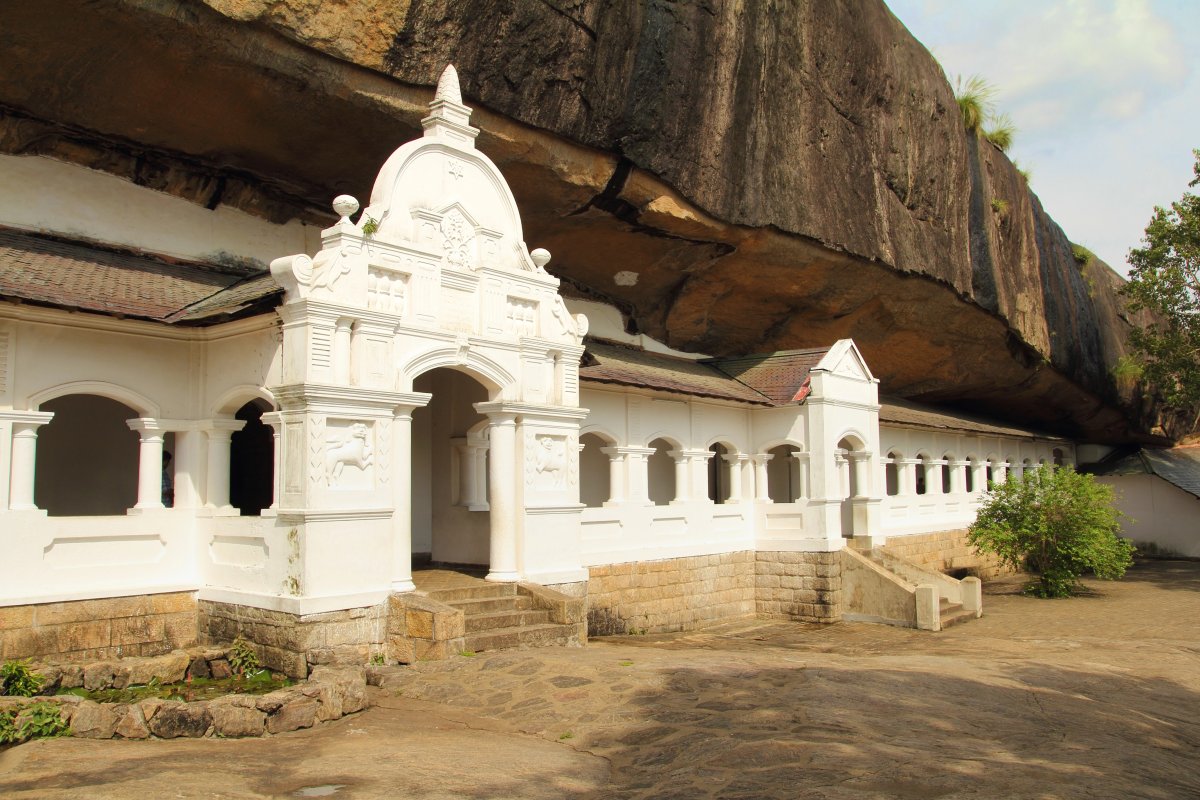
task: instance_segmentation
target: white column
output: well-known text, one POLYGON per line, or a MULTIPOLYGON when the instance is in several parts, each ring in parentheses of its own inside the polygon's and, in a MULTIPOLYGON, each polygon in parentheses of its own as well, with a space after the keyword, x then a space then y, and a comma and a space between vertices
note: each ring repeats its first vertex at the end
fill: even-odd
POLYGON ((1008 473, 1009 465, 1008 461, 1000 461, 993 465, 993 483, 998 484, 1002 484, 1006 482, 1008 473))
POLYGON ((852 497, 863 498, 871 497, 869 466, 871 453, 864 451, 855 451, 848 454, 854 474, 855 491, 852 497))
POLYGON ((609 457, 609 479, 610 485, 609 498, 604 504, 605 506, 622 504, 625 499, 625 469, 626 455, 619 447, 602 447, 600 451, 609 457))
POLYGON ((683 452, 687 458, 689 466, 688 471, 690 475, 691 495, 692 499, 702 500, 707 498, 708 466, 709 461, 715 454, 708 450, 688 450, 683 452))
POLYGON ((157 420, 149 418, 138 418, 125 421, 127 426, 139 434, 139 466, 137 502, 133 509, 163 509, 162 494, 163 448, 164 430, 157 420))
POLYGON ((951 479, 950 492, 956 494, 962 494, 966 493, 966 478, 967 472, 971 467, 971 462, 965 460, 960 461, 954 461, 950 463, 951 471, 950 475, 951 479))
POLYGON ((902 458, 896 459, 897 469, 898 493, 902 496, 914 496, 916 493, 916 469, 919 461, 915 459, 902 458))
POLYGON ((500 412, 487 415, 491 421, 489 429, 490 449, 489 492, 490 516, 490 557, 489 572, 485 579, 490 581, 509 582, 518 580, 517 561, 517 479, 522 470, 516 454, 516 426, 514 413, 500 412))
POLYGON ((174 466, 174 507, 182 509, 195 509, 203 506, 201 492, 204 474, 204 432, 197 429, 177 430, 175 439, 174 466))
POLYGON ((655 448, 627 447, 619 447, 615 450, 625 456, 627 482, 628 502, 639 505, 652 505, 648 492, 648 458, 655 452, 655 448))
POLYGON ((769 491, 768 472, 767 464, 773 458, 773 454, 760 453, 753 456, 753 460, 755 481, 755 500, 762 502, 771 502, 769 491))
POLYGON ((977 494, 981 493, 987 489, 986 482, 986 462, 978 459, 971 462, 973 494, 977 494))
POLYGON ((400 593, 415 591, 411 573, 412 553, 411 473, 412 469, 411 434, 412 412, 416 406, 403 405, 395 407, 392 426, 392 486, 393 494, 391 591, 400 593))
POLYGON ((277 412, 270 412, 262 414, 262 421, 272 427, 273 439, 273 468, 272 501, 269 510, 277 510, 282 478, 281 471, 282 449, 282 416, 277 412))
POLYGON ((675 493, 671 503, 681 503, 690 500, 690 480, 689 469, 690 459, 686 452, 681 450, 671 450, 667 453, 674 461, 675 493))
POLYGON ((793 488, 793 496, 796 500, 803 499, 807 499, 810 493, 808 486, 808 478, 809 456, 808 452, 796 451, 791 454, 797 464, 795 484, 793 488))
POLYGON ((940 468, 940 462, 930 459, 925 459, 921 467, 924 471, 926 495, 942 494, 942 490, 940 468))
POLYGON ((12 421, 12 437, 8 508, 14 511, 37 510, 34 500, 37 428, 49 422, 53 416, 53 412, 20 412, 19 416, 9 417, 12 421))
POLYGON ((490 507, 487 500, 488 488, 487 480, 489 443, 485 435, 477 433, 468 435, 468 444, 473 465, 472 476, 474 483, 472 494, 476 500, 467 507, 471 511, 488 511, 490 507))
POLYGON ((845 451, 840 449, 835 452, 834 459, 838 477, 838 499, 846 499, 849 495, 849 462, 845 451))
POLYGON ((726 462, 730 492, 728 503, 733 504, 742 502, 742 487, 743 463, 749 458, 743 454, 734 453, 722 456, 726 462))
POLYGON ((211 420, 207 428, 208 447, 207 456, 207 478, 206 482, 207 498, 206 507, 225 510, 231 509, 229 494, 230 468, 230 438, 233 432, 241 430, 246 422, 232 419, 211 420))

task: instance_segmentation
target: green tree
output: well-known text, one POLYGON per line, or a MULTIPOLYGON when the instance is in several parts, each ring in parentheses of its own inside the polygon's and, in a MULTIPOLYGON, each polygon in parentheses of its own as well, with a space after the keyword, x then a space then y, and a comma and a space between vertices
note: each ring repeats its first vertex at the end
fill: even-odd
MULTIPOLYGON (((1134 360, 1141 377, 1157 388, 1165 405, 1175 410, 1186 411, 1200 406, 1200 196, 1186 191, 1184 196, 1168 208, 1157 207, 1145 232, 1143 247, 1132 249, 1128 257, 1132 268, 1129 282, 1122 290, 1132 310, 1152 311, 1155 320, 1132 331, 1130 340, 1135 352, 1134 360)), ((1200 150, 1194 150, 1194 178, 1188 186, 1200 186, 1200 150)))
POLYGON ((1044 467, 1026 471, 1020 481, 1010 477, 1005 483, 993 485, 968 533, 968 541, 979 550, 996 554, 1007 565, 1032 571, 1039 577, 1026 591, 1041 597, 1068 597, 1077 586, 1079 576, 1089 571, 1101 579, 1119 579, 1132 562, 1133 544, 1118 536, 1120 512, 1114 507, 1112 487, 1095 482, 1091 475, 1079 473, 1069 467, 1044 467))

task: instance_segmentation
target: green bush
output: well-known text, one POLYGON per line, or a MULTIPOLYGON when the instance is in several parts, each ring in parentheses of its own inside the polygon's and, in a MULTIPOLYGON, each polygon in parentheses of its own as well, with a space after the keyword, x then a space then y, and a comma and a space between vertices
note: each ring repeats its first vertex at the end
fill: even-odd
POLYGON ((0 667, 0 695, 30 697, 35 696, 46 678, 31 670, 28 659, 23 661, 19 660, 9 660, 0 667))
POLYGON ((0 745, 20 743, 33 738, 46 738, 67 735, 69 726, 62 716, 60 708, 54 703, 44 701, 35 703, 21 710, 11 709, 5 712, 0 712, 0 745))
POLYGON ((1118 536, 1120 513, 1113 505, 1112 487, 1095 482, 1091 475, 1078 473, 1069 467, 1044 467, 1026 471, 1020 482, 1011 476, 1004 484, 993 484, 968 534, 969 542, 979 550, 996 554, 1006 565, 1030 570, 1039 577, 1026 591, 1040 597, 1063 597, 1071 595, 1077 586, 1079 576, 1089 571, 1100 579, 1119 579, 1132 562, 1133 544, 1118 536))
POLYGON ((246 640, 242 636, 238 636, 232 644, 229 657, 230 664, 236 674, 245 675, 259 669, 260 663, 254 647, 246 640))

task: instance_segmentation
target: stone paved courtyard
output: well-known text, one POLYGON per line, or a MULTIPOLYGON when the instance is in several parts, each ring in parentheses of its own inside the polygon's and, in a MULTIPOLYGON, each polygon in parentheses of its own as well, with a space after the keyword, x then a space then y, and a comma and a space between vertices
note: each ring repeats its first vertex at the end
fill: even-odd
POLYGON ((1196 798, 1200 787, 1200 562, 1158 562, 1137 566, 1121 583, 1090 583, 1090 595, 1056 602, 1024 598, 1012 582, 988 585, 984 618, 937 634, 861 624, 811 625, 749 620, 685 634, 595 640, 583 649, 487 653, 392 671, 372 710, 316 729, 261 740, 115 741, 54 740, 31 743, 0 753, 0 797, 15 798, 453 798, 1196 798))

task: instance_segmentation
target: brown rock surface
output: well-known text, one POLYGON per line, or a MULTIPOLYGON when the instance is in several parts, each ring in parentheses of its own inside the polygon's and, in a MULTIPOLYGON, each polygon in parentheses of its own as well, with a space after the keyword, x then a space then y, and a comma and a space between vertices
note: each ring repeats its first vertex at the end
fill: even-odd
POLYGON ((880 2, 796 2, 784 12, 761 3, 500 3, 493 0, 320 3, 313 0, 182 0, 101 5, 72 0, 11 8, 0 41, 0 151, 55 154, 208 205, 229 204, 272 219, 328 220, 328 200, 344 190, 365 198, 378 167, 395 146, 414 135, 441 66, 457 62, 483 150, 500 165, 523 209, 527 241, 555 253, 551 268, 575 292, 616 302, 631 325, 679 347, 720 354, 823 345, 849 335, 859 344, 887 393, 963 406, 1067 434, 1108 441, 1146 439, 1156 417, 1115 388, 1107 370, 1123 352, 1126 329, 1114 291, 1120 280, 1101 264, 1082 275, 1064 236, 1001 152, 964 134, 949 86, 937 64, 880 2), (613 273, 637 272, 635 286, 617 286, 613 273), (1009 203, 1004 215, 991 211, 993 198, 1009 203))
POLYGON ((113 705, 85 701, 77 705, 71 718, 70 724, 72 735, 85 738, 108 739, 112 737, 121 717, 113 705))

